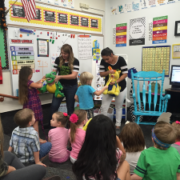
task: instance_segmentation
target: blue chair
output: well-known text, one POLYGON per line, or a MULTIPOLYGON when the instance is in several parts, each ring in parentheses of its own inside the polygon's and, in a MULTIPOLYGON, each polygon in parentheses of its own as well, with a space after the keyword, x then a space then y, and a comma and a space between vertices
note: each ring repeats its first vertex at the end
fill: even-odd
POLYGON ((135 73, 131 70, 131 74, 133 87, 133 94, 134 106, 134 110, 133 114, 137 117, 136 118, 135 122, 138 124, 155 125, 157 123, 151 122, 140 122, 140 116, 159 116, 164 112, 166 112, 167 108, 168 99, 170 99, 170 95, 168 94, 164 96, 162 95, 163 91, 163 87, 164 81, 165 72, 164 69, 162 74, 161 74, 154 71, 150 71, 148 72, 142 71, 135 73), (153 100, 151 89, 151 83, 155 81, 154 98, 153 100), (161 84, 160 93, 158 94, 158 83, 160 80, 161 84), (140 90, 140 80, 142 83, 142 96, 140 96, 141 91, 140 90), (158 97, 159 95, 159 109, 158 111, 157 106, 158 97), (135 91, 135 83, 137 80, 137 91, 135 91), (146 84, 147 81, 151 82, 146 86, 147 82, 146 84), (139 108, 138 110, 137 106, 137 102, 138 102, 139 108), (146 91, 146 87, 148 86, 148 91, 146 91), (148 97, 147 100, 148 99, 146 103, 146 96, 148 97), (143 108, 141 108, 141 107, 141 102, 143 106, 143 108), (136 96, 137 93, 137 98, 136 96), (141 101, 142 98, 142 103, 141 101), (152 104, 151 103, 153 102, 153 104, 152 104), (152 106, 152 105, 153 105, 153 109, 152 106), (148 108, 145 107, 147 106, 148 108))

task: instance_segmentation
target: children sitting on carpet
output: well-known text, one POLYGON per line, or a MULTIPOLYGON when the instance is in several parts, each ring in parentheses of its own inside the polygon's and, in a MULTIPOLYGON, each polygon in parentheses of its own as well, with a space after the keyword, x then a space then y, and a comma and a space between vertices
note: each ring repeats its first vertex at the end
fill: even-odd
POLYGON ((50 142, 47 142, 43 144, 40 144, 39 139, 38 133, 33 127, 34 122, 35 124, 35 119, 34 112, 30 109, 25 108, 25 109, 19 111, 15 114, 14 119, 15 123, 19 126, 13 130, 12 135, 10 141, 10 145, 8 151, 12 152, 13 151, 23 164, 30 164, 35 162, 35 164, 40 164, 38 165, 47 166, 41 162, 40 159, 46 156, 49 152, 52 146, 50 142))
POLYGON ((80 79, 81 85, 78 89, 75 96, 75 100, 80 102, 79 103, 80 109, 86 110, 87 114, 87 118, 89 119, 94 117, 94 112, 93 107, 94 109, 93 95, 97 95, 98 96, 102 94, 108 87, 109 86, 105 86, 100 90, 99 91, 94 89, 95 88, 91 87, 93 76, 91 73, 87 72, 83 72, 82 74, 81 72, 80 79))
MULTIPOLYGON (((73 164, 73 170, 78 180, 100 180, 104 179, 109 180, 118 180, 119 178, 122 180, 130 180, 130 172, 129 165, 126 161, 120 162, 122 152, 117 148, 118 142, 117 144, 117 138, 114 124, 107 116, 101 115, 96 115, 90 122, 87 129, 84 143, 79 153, 77 161, 73 164)), ((120 144, 122 143, 118 140, 120 144)))
POLYGON ((172 144, 172 147, 175 147, 178 151, 180 155, 180 121, 175 121, 175 123, 174 121, 172 125, 175 129, 176 133, 176 140, 174 144, 172 144))
POLYGON ((120 139, 123 144, 124 147, 126 152, 126 160, 130 165, 130 173, 133 174, 137 164, 139 157, 141 153, 145 148, 145 141, 143 133, 140 127, 140 126, 133 122, 129 122, 131 123, 126 124, 123 128, 119 136, 120 139))
POLYGON ((70 117, 69 119, 71 123, 70 125, 69 136, 70 141, 72 149, 72 151, 70 153, 70 159, 73 164, 77 159, 79 152, 81 149, 82 145, 83 145, 86 133, 82 128, 86 123, 88 121, 87 116, 87 112, 84 110, 76 110, 70 117))
POLYGON ((158 122, 152 130, 152 139, 154 146, 149 148, 142 151, 140 156, 135 170, 134 171, 135 175, 134 173, 131 177, 131 180, 139 180, 143 179, 144 180, 149 179, 162 180, 166 179, 171 180, 179 179, 180 177, 180 156, 177 150, 173 147, 170 145, 175 142, 176 138, 176 134, 173 127, 169 123, 163 122, 158 122))
POLYGON ((55 128, 50 130, 48 136, 48 141, 52 143, 52 147, 49 153, 49 157, 50 161, 60 163, 62 163, 68 160, 69 158, 69 154, 71 153, 67 150, 68 136, 68 129, 65 128, 66 125, 69 119, 69 117, 67 113, 57 112, 52 115, 51 126, 52 127, 57 127, 55 128))

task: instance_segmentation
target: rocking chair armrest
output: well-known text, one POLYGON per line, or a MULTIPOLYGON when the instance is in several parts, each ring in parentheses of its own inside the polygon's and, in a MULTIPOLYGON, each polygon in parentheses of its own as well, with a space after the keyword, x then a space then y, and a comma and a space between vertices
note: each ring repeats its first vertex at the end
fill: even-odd
POLYGON ((132 94, 133 98, 137 97, 135 95, 135 93, 132 94))
POLYGON ((164 100, 172 98, 171 97, 171 95, 169 94, 164 95, 166 96, 161 96, 161 100, 164 100))

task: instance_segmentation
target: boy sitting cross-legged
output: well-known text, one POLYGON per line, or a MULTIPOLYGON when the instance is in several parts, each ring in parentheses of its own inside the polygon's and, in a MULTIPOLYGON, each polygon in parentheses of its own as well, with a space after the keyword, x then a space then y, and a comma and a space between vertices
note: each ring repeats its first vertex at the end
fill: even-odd
POLYGON ((49 152, 52 146, 50 142, 45 142, 47 143, 41 144, 39 142, 39 137, 37 132, 33 127, 35 120, 34 112, 30 109, 25 108, 25 109, 19 111, 15 114, 14 119, 15 123, 19 126, 13 130, 8 151, 12 152, 13 151, 23 164, 31 164, 33 163, 45 166, 47 166, 41 162, 40 159, 46 156, 49 152))

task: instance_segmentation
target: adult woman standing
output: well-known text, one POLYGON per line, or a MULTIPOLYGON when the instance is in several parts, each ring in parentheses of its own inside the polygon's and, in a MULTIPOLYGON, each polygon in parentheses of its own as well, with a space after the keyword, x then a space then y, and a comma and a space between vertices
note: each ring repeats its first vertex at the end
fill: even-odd
MULTIPOLYGON (((66 98, 66 102, 68 115, 70 115, 73 113, 74 109, 74 104, 75 102, 74 97, 77 90, 77 77, 79 70, 79 62, 74 56, 73 51, 71 46, 67 44, 64 44, 61 48, 61 52, 60 57, 57 57, 55 61, 55 66, 54 66, 57 70, 58 74, 56 77, 55 81, 60 81, 60 82, 63 86, 63 91, 66 98)), ((51 116, 54 112, 58 111, 58 109, 63 99, 64 98, 56 98, 54 95, 53 98, 51 106, 51 116)))
MULTIPOLYGON (((120 93, 118 96, 115 96, 115 100, 116 116, 116 134, 119 134, 120 132, 121 121, 122 115, 122 107, 126 94, 126 82, 125 78, 126 78, 128 74, 128 70, 126 62, 123 57, 114 55, 113 51, 109 48, 106 48, 102 50, 101 54, 102 58, 100 66, 100 75, 101 77, 105 77, 105 83, 107 82, 109 78, 109 74, 113 74, 114 72, 114 70, 120 70, 121 72, 119 78, 116 82, 118 83, 121 88, 120 93), (112 68, 112 70, 107 69, 110 65, 112 68)), ((107 112, 112 100, 113 96, 109 95, 103 95, 101 110, 101 113, 105 115, 107 115, 107 112)), ((116 83, 112 83, 109 85, 113 85, 116 83)))

